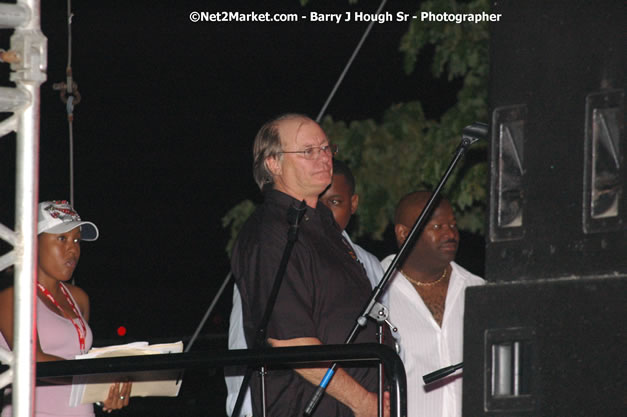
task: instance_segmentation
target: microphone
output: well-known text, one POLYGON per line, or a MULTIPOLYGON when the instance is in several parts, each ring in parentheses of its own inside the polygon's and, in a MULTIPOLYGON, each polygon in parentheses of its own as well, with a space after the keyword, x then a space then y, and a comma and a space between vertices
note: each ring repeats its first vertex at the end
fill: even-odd
POLYGON ((455 365, 448 366, 440 369, 428 374, 423 376, 423 380, 426 385, 430 384, 451 374, 457 370, 463 368, 463 362, 455 365))
POLYGON ((479 140, 479 139, 487 137, 488 131, 488 125, 485 123, 479 122, 475 122, 465 127, 462 132, 462 140, 464 141, 464 145, 467 146, 472 144, 479 140))

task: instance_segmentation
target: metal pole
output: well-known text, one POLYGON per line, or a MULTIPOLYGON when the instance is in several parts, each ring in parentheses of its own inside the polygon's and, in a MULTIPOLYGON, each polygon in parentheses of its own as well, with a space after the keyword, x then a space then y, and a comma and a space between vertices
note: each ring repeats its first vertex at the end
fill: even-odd
POLYGON ((34 410, 35 364, 35 335, 36 327, 34 323, 36 316, 34 299, 35 293, 37 242, 37 215, 39 158, 40 85, 45 79, 47 42, 40 29, 40 0, 19 0, 18 4, 25 6, 30 10, 30 20, 17 28, 11 39, 12 49, 20 52, 22 60, 12 65, 11 79, 20 88, 28 92, 31 99, 30 105, 24 109, 18 120, 16 162, 16 255, 14 283, 14 329, 13 350, 15 355, 12 399, 14 417, 30 417, 34 410))
POLYGON ((230 282, 232 275, 232 270, 227 275, 217 293, 214 297, 204 316, 199 324, 185 349, 185 352, 189 352, 203 327, 217 303, 225 289, 227 284, 230 282))
POLYGON ((30 394, 34 391, 35 353, 35 330, 34 283, 36 276, 36 254, 37 250, 36 233, 36 213, 38 194, 38 151, 39 89, 32 86, 25 86, 33 95, 33 102, 22 114, 18 123, 16 165, 16 231, 17 237, 14 285, 14 329, 13 350, 15 355, 14 366, 13 399, 13 416, 18 417, 31 416, 35 397, 30 394))
MULTIPOLYGON (((351 65, 356 56, 360 50, 363 44, 370 32, 375 22, 374 19, 368 26, 361 38, 339 77, 334 86, 327 99, 323 105, 315 120, 319 124, 327 108, 343 80, 351 65)), ((382 1, 375 13, 375 14, 379 14, 386 4, 387 0, 382 0, 382 1)))
MULTIPOLYGON (((70 177, 70 202, 73 208, 75 207, 74 194, 74 149, 73 126, 73 105, 74 98, 73 94, 74 90, 74 84, 72 76, 72 7, 71 0, 67 0, 67 20, 68 42, 68 57, 66 71, 66 93, 68 96, 68 101, 66 104, 68 115, 69 143, 70 177)), ((74 277, 72 279, 74 282, 74 277)))

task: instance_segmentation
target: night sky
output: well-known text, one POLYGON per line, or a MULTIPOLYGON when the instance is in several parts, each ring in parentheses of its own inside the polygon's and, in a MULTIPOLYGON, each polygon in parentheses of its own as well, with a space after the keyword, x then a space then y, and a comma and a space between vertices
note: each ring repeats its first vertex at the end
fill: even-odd
MULTIPOLYGON (((374 13, 380 2, 360 0, 356 6, 340 1, 313 1, 303 9, 297 0, 265 2, 237 1, 189 1, 161 2, 138 1, 73 2, 73 72, 83 100, 75 108, 75 206, 83 218, 96 222, 102 235, 98 241, 84 244, 81 261, 75 273, 76 283, 90 294, 92 306, 91 322, 98 342, 119 343, 135 340, 177 339, 191 336, 228 272, 230 263, 224 249, 229 236, 221 225, 221 216, 243 199, 260 199, 251 171, 251 146, 256 131, 266 120, 285 112, 300 112, 316 117, 368 23, 316 23, 190 22, 190 11, 229 12, 341 13, 361 10, 374 13), (122 324, 128 328, 127 338, 116 338, 116 328, 122 324)), ((429 51, 419 57, 419 68, 411 75, 404 74, 398 44, 409 23, 389 22, 375 25, 327 111, 336 120, 380 119, 390 104, 420 99, 428 116, 435 118, 455 100, 455 91, 446 80, 435 80, 429 73, 429 51)), ((42 85, 40 168, 40 200, 69 198, 68 130, 65 109, 51 83, 64 81, 67 58, 66 0, 47 0, 42 7, 42 27, 48 39, 48 81, 42 85)), ((15 138, 11 136, 0 139, 2 167, 2 223, 12 226, 15 138)), ((230 290, 223 297, 217 313, 205 329, 205 333, 225 331, 230 303, 230 290)), ((389 1, 386 11, 415 13, 419 1, 389 1)), ((11 31, 3 30, 1 47, 8 49, 11 31)), ((2 85, 11 86, 4 67, 2 85)))

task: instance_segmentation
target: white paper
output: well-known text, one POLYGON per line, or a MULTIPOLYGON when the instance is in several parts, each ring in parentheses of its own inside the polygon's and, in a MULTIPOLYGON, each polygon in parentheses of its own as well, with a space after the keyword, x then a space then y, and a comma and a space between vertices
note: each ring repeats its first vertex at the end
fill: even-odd
MULTIPOLYGON (((74 376, 70 401, 70 406, 76 406, 82 403, 102 402, 107 398, 110 386, 115 382, 129 380, 133 382, 130 396, 169 396, 173 397, 178 395, 182 381, 182 370, 161 370, 157 371, 145 371, 129 374, 124 373, 74 376)), ((86 359, 172 353, 182 353, 184 344, 180 341, 173 343, 150 345, 146 342, 136 342, 123 345, 116 345, 91 349, 87 354, 77 355, 75 359, 86 359)))

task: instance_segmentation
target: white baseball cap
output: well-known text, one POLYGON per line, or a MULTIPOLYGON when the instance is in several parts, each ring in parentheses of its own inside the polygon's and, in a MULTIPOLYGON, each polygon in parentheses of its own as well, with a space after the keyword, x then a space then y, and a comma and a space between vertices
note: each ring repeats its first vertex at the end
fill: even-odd
POLYGON ((45 233, 59 234, 67 232, 77 227, 81 227, 81 240, 92 241, 98 239, 99 233, 98 229, 94 223, 87 221, 82 221, 79 215, 71 206, 68 201, 62 200, 57 200, 53 201, 44 201, 39 204, 38 215, 38 234, 45 233))

